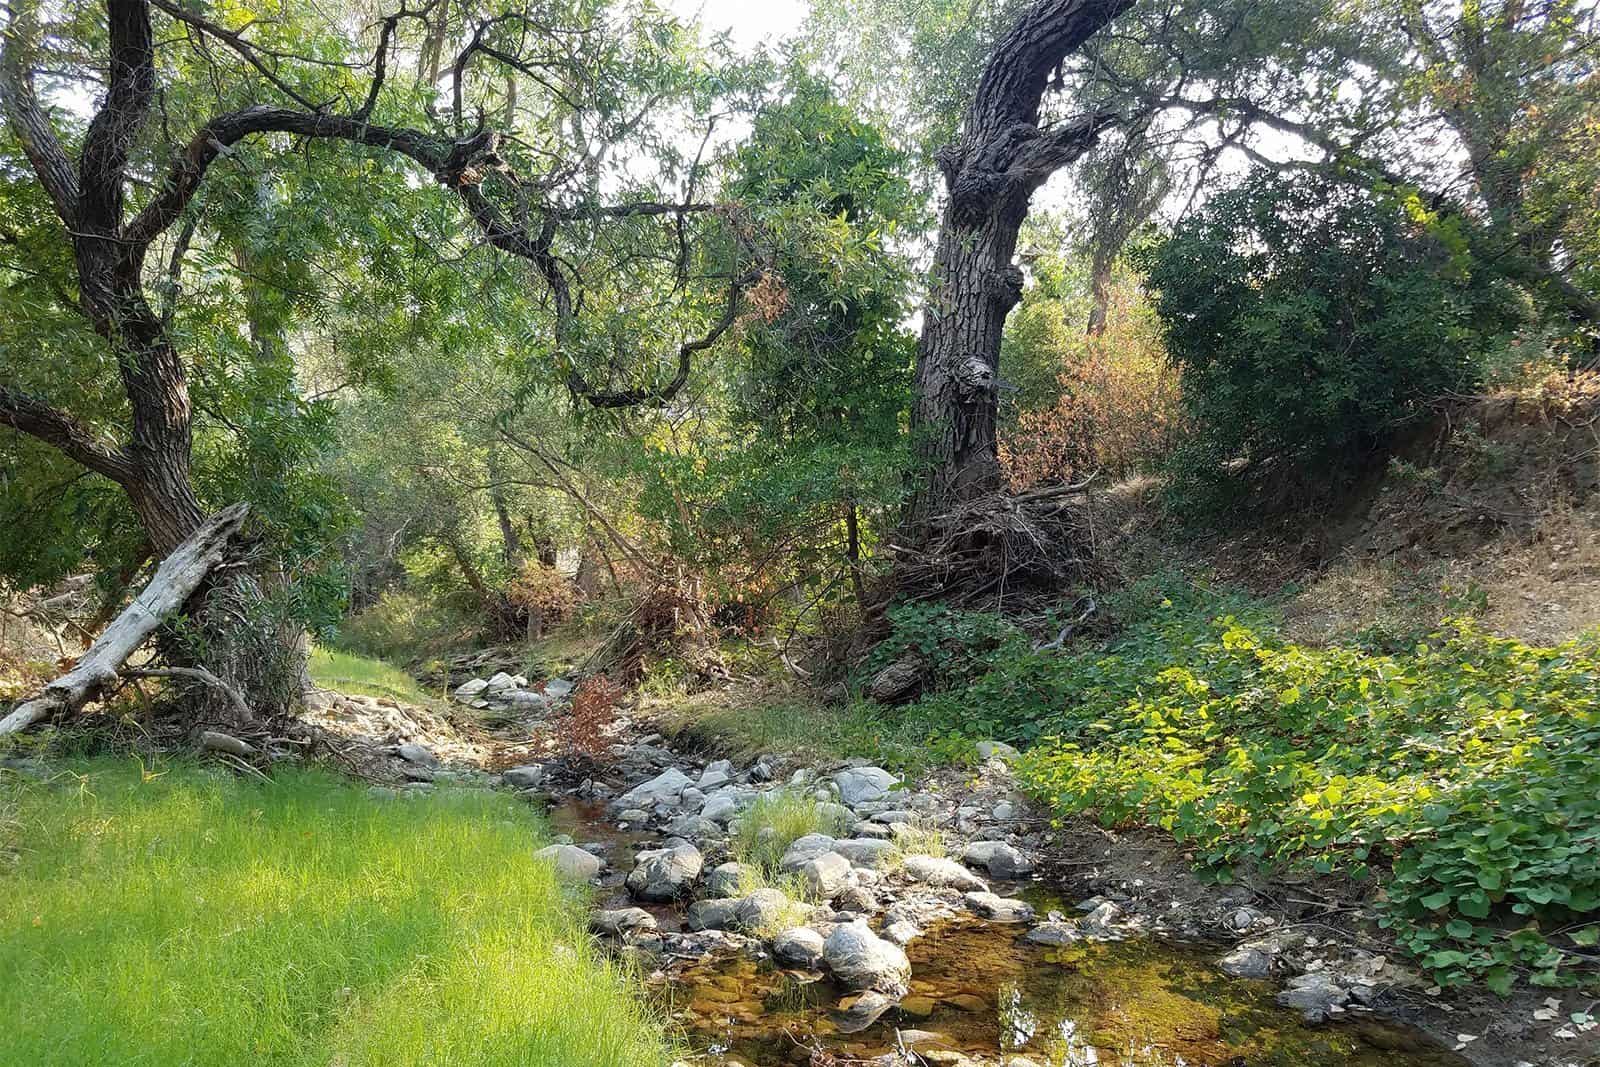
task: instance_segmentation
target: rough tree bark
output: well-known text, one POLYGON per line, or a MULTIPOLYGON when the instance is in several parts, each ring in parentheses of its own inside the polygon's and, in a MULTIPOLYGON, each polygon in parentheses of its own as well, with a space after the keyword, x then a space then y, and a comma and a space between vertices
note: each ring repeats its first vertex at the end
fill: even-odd
POLYGON ((1003 321, 1022 295, 1023 273, 1013 261, 1019 231, 1033 193, 1052 173, 1083 155, 1116 117, 1090 113, 1041 127, 1041 103, 1053 75, 1067 56, 1128 7, 1133 0, 1039 0, 1000 42, 988 60, 965 118, 961 140, 939 153, 947 194, 917 363, 912 421, 922 467, 921 482, 908 505, 905 534, 914 542, 925 537, 930 524, 959 505, 1000 489, 1001 483, 996 440, 998 363, 1003 321))
MULTIPOLYGON (((67 674, 50 683, 39 696, 23 703, 0 722, 0 735, 19 731, 47 718, 71 714, 116 684, 125 661, 192 597, 227 554, 248 513, 248 505, 237 503, 206 520, 161 563, 148 585, 101 634, 67 674)), ((225 687, 213 674, 188 668, 168 668, 163 672, 146 671, 140 673, 199 677, 211 684, 225 687)), ((247 711, 236 693, 229 691, 231 702, 247 711)))

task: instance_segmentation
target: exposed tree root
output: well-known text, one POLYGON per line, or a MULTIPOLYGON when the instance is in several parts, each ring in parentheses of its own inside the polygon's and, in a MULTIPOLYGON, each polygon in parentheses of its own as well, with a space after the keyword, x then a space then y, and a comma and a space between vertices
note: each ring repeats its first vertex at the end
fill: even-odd
POLYGON ((995 493, 974 499, 929 520, 919 532, 916 545, 894 544, 895 566, 890 591, 894 597, 913 600, 938 600, 964 608, 1028 609, 1057 598, 1064 589, 1101 586, 1111 574, 1109 565, 1097 557, 1092 511, 1085 497, 1092 480, 1041 489, 1021 494, 995 493))

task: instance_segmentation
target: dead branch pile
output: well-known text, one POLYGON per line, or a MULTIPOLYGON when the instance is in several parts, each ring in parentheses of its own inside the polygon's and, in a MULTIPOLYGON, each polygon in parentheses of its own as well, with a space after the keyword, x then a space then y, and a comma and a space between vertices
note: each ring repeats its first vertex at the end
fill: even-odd
POLYGON ((728 671, 717 651, 708 611, 696 581, 661 581, 636 600, 624 619, 586 663, 581 673, 587 676, 604 674, 624 685, 634 686, 643 678, 650 663, 669 658, 683 659, 696 679, 709 682, 728 679, 728 671))
POLYGON ((915 545, 895 544, 893 595, 910 600, 938 600, 957 606, 976 609, 1023 609, 1056 598, 1064 588, 1101 586, 1110 576, 1109 565, 1098 558, 1092 509, 1087 493, 1091 479, 1017 494, 1001 492, 981 496, 929 521, 915 545))

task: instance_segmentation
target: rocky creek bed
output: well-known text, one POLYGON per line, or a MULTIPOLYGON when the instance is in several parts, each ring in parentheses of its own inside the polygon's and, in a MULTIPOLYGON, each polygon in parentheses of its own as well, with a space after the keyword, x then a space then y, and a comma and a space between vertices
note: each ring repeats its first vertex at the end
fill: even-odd
MULTIPOLYGON (((742 765, 673 749, 662 737, 623 721, 606 760, 573 760, 522 736, 508 745, 480 736, 453 747, 427 733, 428 712, 353 698, 332 702, 330 723, 355 734, 386 723, 386 744, 371 750, 404 785, 386 788, 399 795, 450 783, 512 789, 547 810, 558 840, 539 854, 593 894, 592 932, 643 974, 653 995, 701 1063, 723 1065, 942 1064, 999 1067, 1103 1065, 1424 1065, 1518 1063, 1521 1057, 1486 1056, 1433 1021, 1430 1033, 1394 1021, 1393 1007, 1416 1001, 1418 976, 1370 950, 1259 908, 1243 887, 1219 888, 1181 902, 1132 878, 1085 899, 1063 898, 1041 870, 1060 870, 1059 840, 1013 787, 1006 745, 980 744, 975 765, 908 783, 866 762, 807 767, 771 754, 742 765), (739 867, 733 847, 753 806, 803 797, 834 829, 789 841, 763 878, 739 867)), ((523 681, 507 679, 489 699, 521 690, 523 681)))

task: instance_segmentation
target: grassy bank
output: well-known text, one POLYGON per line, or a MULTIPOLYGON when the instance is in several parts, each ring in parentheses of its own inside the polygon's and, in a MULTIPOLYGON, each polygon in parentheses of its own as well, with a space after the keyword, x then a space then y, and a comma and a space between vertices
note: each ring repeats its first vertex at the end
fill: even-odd
POLYGON ((667 1063, 671 1055, 659 1029, 631 995, 628 980, 593 951, 582 927, 582 904, 531 856, 543 827, 520 804, 482 792, 388 800, 315 771, 284 771, 271 783, 252 783, 183 763, 147 771, 131 760, 83 763, 48 786, 0 780, 0 812, 9 813, 11 853, 0 851, 0 1064, 347 1065, 643 1065, 667 1063))

